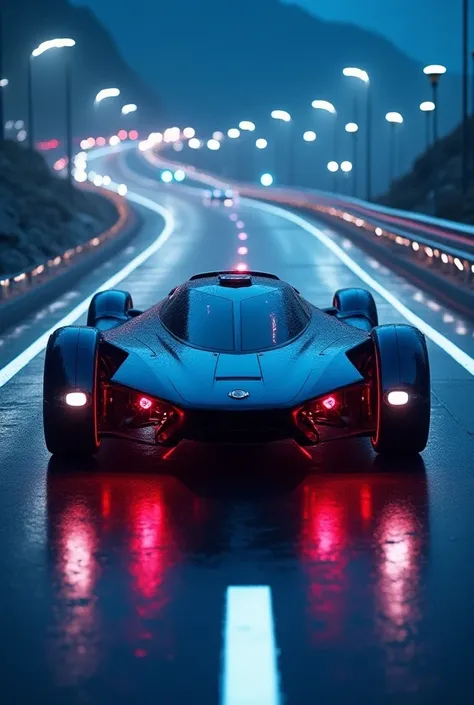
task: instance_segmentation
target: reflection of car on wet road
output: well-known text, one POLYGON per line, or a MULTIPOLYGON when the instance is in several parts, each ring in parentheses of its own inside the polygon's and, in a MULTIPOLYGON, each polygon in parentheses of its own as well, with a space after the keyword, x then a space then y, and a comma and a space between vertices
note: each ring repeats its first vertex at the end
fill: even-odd
POLYGON ((136 437, 137 429, 153 428, 156 445, 175 446, 182 440, 239 443, 292 439, 303 446, 351 436, 369 436, 376 452, 392 454, 418 453, 424 449, 428 436, 430 413, 430 384, 429 365, 424 337, 416 328, 401 324, 379 326, 376 306, 371 294, 361 289, 343 289, 336 292, 331 308, 319 309, 303 299, 297 290, 269 273, 214 272, 197 275, 171 291, 165 299, 143 313, 134 308, 130 295, 120 291, 105 291, 95 295, 90 305, 87 327, 70 326, 58 329, 50 338, 45 361, 44 390, 44 425, 47 448, 54 454, 95 454, 103 436, 136 437))

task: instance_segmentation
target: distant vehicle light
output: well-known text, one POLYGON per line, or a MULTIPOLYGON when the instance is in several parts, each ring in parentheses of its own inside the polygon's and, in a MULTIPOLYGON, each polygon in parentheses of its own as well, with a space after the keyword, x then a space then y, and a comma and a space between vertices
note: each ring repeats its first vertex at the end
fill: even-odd
POLYGON ((127 194, 128 190, 126 185, 124 184, 120 184, 118 187, 117 191, 119 195, 124 196, 127 194))
POLYGON ((327 164, 327 168, 330 172, 334 173, 338 171, 339 169, 339 164, 335 161, 331 161, 327 164))
POLYGON ((139 134, 137 130, 131 130, 130 132, 129 130, 128 136, 130 140, 134 140, 138 139, 139 134))
POLYGON ((240 130, 237 128, 230 128, 227 133, 227 136, 231 139, 238 139, 240 136, 240 130))
POLYGON ((213 197, 215 198, 219 198, 223 195, 222 194, 221 190, 217 189, 214 189, 213 192, 213 197))
POLYGON ((194 149, 198 149, 201 147, 201 143, 199 139, 194 137, 190 139, 188 143, 189 148, 194 149))
POLYGON ((315 132, 311 130, 307 130, 309 131, 304 132, 303 137, 304 141, 309 142, 313 142, 316 140, 317 136, 315 132))
POLYGON ((207 142, 207 146, 209 150, 214 151, 215 151, 219 150, 221 146, 219 141, 213 138, 214 139, 209 139, 207 142))
POLYGON ((392 391, 388 393, 387 398, 387 402, 392 406, 402 406, 407 404, 409 400, 409 394, 405 391, 400 391, 392 391))
POLYGON ((126 130, 122 129, 117 133, 120 140, 123 141, 127 139, 128 134, 126 130))
POLYGON ((239 263, 236 268, 237 271, 242 272, 247 271, 248 269, 248 265, 245 263, 239 263))
POLYGON ((351 162, 349 161, 343 161, 340 166, 341 170, 345 173, 350 173, 348 172, 352 171, 353 166, 351 162))
POLYGON ((263 186, 268 187, 272 185, 274 181, 273 177, 270 173, 266 173, 261 176, 260 181, 263 186))
POLYGON ((184 170, 179 169, 175 172, 174 177, 174 179, 178 182, 183 182, 186 176, 184 170))
POLYGON ((268 144, 267 140, 263 138, 258 138, 255 143, 257 148, 258 149, 262 150, 267 148, 268 144))
POLYGON ((244 246, 242 246, 238 248, 238 253, 240 256, 244 256, 244 255, 248 254, 248 248, 244 246))
POLYGON ((83 407, 88 403, 88 398, 86 394, 82 392, 71 392, 65 395, 65 400, 67 405, 73 407, 83 407))
POLYGON ((161 176, 161 180, 165 183, 171 183, 173 180, 173 175, 171 171, 167 170, 166 170, 162 172, 161 176))
POLYGON ((185 129, 184 127, 183 133, 184 137, 188 139, 191 139, 195 137, 196 131, 191 127, 186 127, 185 129))
POLYGON ((145 410, 149 410, 152 406, 153 402, 149 398, 142 396, 139 400, 139 405, 141 409, 145 410))

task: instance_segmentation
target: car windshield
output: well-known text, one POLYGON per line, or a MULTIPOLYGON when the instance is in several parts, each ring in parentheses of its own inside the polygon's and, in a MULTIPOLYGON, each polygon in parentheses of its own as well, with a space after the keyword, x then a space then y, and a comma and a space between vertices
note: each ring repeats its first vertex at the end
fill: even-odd
POLYGON ((193 346, 216 351, 233 352, 235 347, 234 338, 234 327, 233 304, 231 300, 192 288, 184 287, 175 293, 161 311, 161 320, 172 334, 193 346))
POLYGON ((309 315, 303 306, 292 292, 278 290, 247 299, 241 302, 241 349, 245 352, 249 352, 267 349, 284 344, 292 339, 302 332, 309 322, 309 315))

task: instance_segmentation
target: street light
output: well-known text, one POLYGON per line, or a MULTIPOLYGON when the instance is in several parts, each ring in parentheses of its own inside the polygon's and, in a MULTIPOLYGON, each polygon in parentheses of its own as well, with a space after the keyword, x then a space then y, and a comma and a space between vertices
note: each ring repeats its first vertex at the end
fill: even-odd
POLYGON ((122 107, 121 112, 123 115, 127 115, 131 113, 136 112, 138 108, 136 104, 130 103, 132 104, 127 104, 122 107))
POLYGON ((435 109, 435 103, 432 101, 424 101, 419 106, 420 110, 426 114, 426 146, 427 150, 430 146, 431 140, 431 118, 432 118, 431 114, 435 109))
POLYGON ((343 173, 347 174, 351 172, 353 168, 353 166, 352 162, 346 160, 342 162, 341 163, 340 168, 343 173))
POLYGON ((327 165, 327 169, 332 173, 336 173, 339 169, 339 164, 335 161, 329 161, 327 165))
POLYGON ((312 131, 313 130, 309 130, 304 132, 303 136, 303 140, 306 142, 314 142, 317 138, 316 132, 312 131))
MULTIPOLYGON (((288 164, 287 180, 289 185, 294 185, 296 168, 296 143, 291 114, 287 111, 279 109, 271 111, 271 118, 275 121, 288 124, 287 147, 287 166, 288 164)), ((285 160, 284 151, 276 146, 277 154, 281 153, 283 162, 285 160)), ((279 131, 275 136, 275 145, 278 145, 278 137, 281 135, 279 131)))
POLYGON ((423 70, 424 74, 427 75, 432 87, 432 95, 433 93, 432 101, 435 105, 435 109, 433 118, 433 140, 436 145, 438 138, 438 99, 437 101, 438 88, 440 77, 446 73, 446 66, 433 64, 426 66, 423 70))
POLYGON ((219 141, 219 140, 212 138, 214 139, 209 139, 207 142, 207 148, 212 151, 217 151, 220 149, 221 145, 219 141))
MULTIPOLYGON (((318 110, 329 113, 334 115, 333 134, 333 148, 334 154, 337 158, 338 151, 337 116, 337 111, 334 105, 330 102, 326 100, 317 99, 312 101, 311 106, 312 104, 313 109, 318 110)), ((337 185, 336 179, 334 182, 334 189, 337 185)))
POLYGON ((94 101, 95 105, 100 103, 106 99, 120 96, 120 90, 117 88, 106 88, 99 91, 96 96, 94 101))
POLYGON ((291 122, 291 115, 287 111, 281 110, 273 110, 271 113, 271 117, 276 120, 280 120, 286 122, 291 122))
POLYGON ((196 132, 194 128, 191 127, 187 127, 183 129, 183 134, 186 139, 191 139, 195 137, 196 132))
POLYGON ((391 128, 389 160, 389 180, 391 185, 393 184, 398 158, 397 149, 398 145, 397 140, 397 130, 396 126, 403 123, 403 116, 398 112, 388 112, 385 117, 386 121, 390 124, 391 128))
POLYGON ((245 131, 255 131, 256 127, 254 123, 253 122, 244 120, 239 123, 239 126, 240 130, 245 131))
MULTIPOLYGON (((34 148, 34 115, 33 92, 33 78, 32 59, 40 56, 51 49, 72 48, 76 43, 74 39, 70 38, 56 38, 42 42, 31 53, 29 57, 27 73, 27 106, 28 122, 29 144, 32 150, 34 148)), ((65 79, 66 127, 67 174, 68 182, 72 183, 73 162, 72 153, 72 102, 71 79, 71 63, 68 54, 65 63, 65 79)))
MULTIPOLYGON (((359 127, 357 123, 353 122, 350 122, 345 125, 345 131, 352 136, 353 154, 352 163, 357 165, 358 149, 358 135, 359 127)), ((352 182, 352 196, 357 196, 357 168, 355 168, 353 177, 352 182)))
POLYGON ((235 128, 230 128, 227 133, 227 136, 231 139, 237 139, 239 138, 241 133, 239 129, 235 128))
POLYGON ((189 148, 196 150, 196 149, 200 149, 201 145, 201 143, 199 139, 194 137, 190 139, 188 143, 189 148))
POLYGON ((367 200, 371 201, 372 179, 372 130, 371 126, 372 120, 372 109, 371 86, 369 74, 363 69, 356 67, 345 67, 342 72, 345 77, 352 78, 360 81, 366 86, 366 196, 367 200))
POLYGON ((274 181, 273 177, 270 173, 266 173, 261 176, 260 181, 263 186, 268 187, 272 185, 274 181))
POLYGON ((260 139, 257 139, 255 144, 257 148, 257 149, 262 150, 266 149, 268 145, 268 144, 267 140, 263 138, 258 138, 260 139))
POLYGON ((4 87, 8 86, 9 82, 10 81, 6 78, 2 78, 1 80, 0 78, 0 88, 4 88, 4 87))
POLYGON ((445 74, 447 70, 445 66, 438 64, 427 65, 423 70, 424 74, 428 77, 432 87, 432 101, 436 107, 433 113, 433 119, 432 123, 433 131, 433 140, 434 148, 432 152, 433 195, 434 214, 438 213, 438 185, 439 181, 438 156, 438 151, 436 147, 438 140, 438 116, 439 112, 438 93, 438 89, 440 77, 445 74))

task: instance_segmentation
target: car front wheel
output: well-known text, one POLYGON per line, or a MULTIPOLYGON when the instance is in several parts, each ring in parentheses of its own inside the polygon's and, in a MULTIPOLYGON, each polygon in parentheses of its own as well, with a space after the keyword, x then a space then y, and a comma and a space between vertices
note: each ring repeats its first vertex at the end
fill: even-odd
POLYGON ((94 455, 101 445, 98 434, 98 402, 97 385, 98 351, 100 334, 96 329, 76 326, 70 326, 57 329, 49 339, 45 357, 43 396, 43 420, 46 445, 50 453, 73 457, 94 455))
POLYGON ((376 424, 375 432, 371 439, 374 450, 378 453, 393 456, 416 454, 424 450, 428 439, 430 423, 430 366, 425 338, 419 330, 409 325, 400 324, 377 326, 371 334, 374 346, 374 369, 372 391, 372 409, 376 424))

